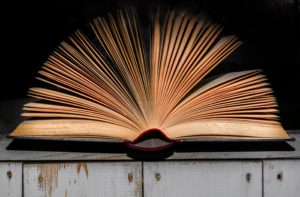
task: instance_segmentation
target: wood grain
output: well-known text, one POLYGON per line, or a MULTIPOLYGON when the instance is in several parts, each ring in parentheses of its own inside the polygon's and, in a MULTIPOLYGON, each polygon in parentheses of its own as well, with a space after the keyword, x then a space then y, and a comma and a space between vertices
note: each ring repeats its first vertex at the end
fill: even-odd
POLYGON ((78 196, 83 197, 110 196, 115 197, 120 196, 124 197, 129 196, 137 197, 142 196, 142 180, 141 163, 135 162, 123 162, 119 163, 113 162, 105 162, 101 163, 59 163, 37 164, 24 164, 24 197, 40 197, 38 196, 49 197, 61 196, 68 197, 66 196, 74 197, 78 196))

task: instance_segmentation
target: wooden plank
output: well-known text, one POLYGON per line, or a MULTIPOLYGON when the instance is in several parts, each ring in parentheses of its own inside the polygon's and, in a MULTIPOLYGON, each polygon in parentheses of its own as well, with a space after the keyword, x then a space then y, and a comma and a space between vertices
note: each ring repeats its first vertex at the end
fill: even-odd
MULTIPOLYGON (((3 138, 0 137, 0 161, 45 161, 43 160, 52 161, 78 161, 82 160, 87 161, 120 160, 132 160, 124 153, 113 153, 108 150, 105 153, 105 148, 106 147, 96 147, 98 151, 100 148, 104 149, 104 151, 94 152, 73 152, 37 151, 15 150, 6 150, 7 146, 11 143, 11 139, 3 138)), ((240 160, 243 159, 247 160, 248 159, 270 159, 268 158, 277 159, 300 158, 300 132, 298 131, 289 135, 296 137, 296 142, 289 142, 290 146, 291 146, 296 150, 292 151, 241 151, 243 152, 235 151, 227 151, 223 152, 211 151, 194 151, 192 150, 184 152, 176 152, 170 157, 166 160, 186 160, 190 159, 207 160, 217 160, 236 159, 240 160)))
POLYGON ((101 163, 59 163, 37 164, 28 164, 24 165, 24 197, 50 197, 61 196, 68 197, 66 196, 74 197, 78 196, 83 197, 110 196, 114 197, 119 196, 132 196, 137 197, 142 196, 142 170, 140 162, 103 162, 101 163))
POLYGON ((262 163, 253 161, 249 162, 230 161, 230 162, 223 161, 223 162, 214 161, 210 162, 203 162, 188 161, 184 162, 144 162, 144 185, 145 197, 156 196, 168 196, 177 197, 187 196, 191 197, 195 196, 220 197, 228 196, 233 197, 241 197, 245 196, 258 197, 262 197, 262 163))
POLYGON ((272 160, 268 161, 264 161, 263 163, 264 167, 263 166, 264 172, 264 197, 295 197, 300 195, 300 160, 272 160))
POLYGON ((0 196, 3 197, 21 197, 22 195, 22 164, 20 163, 7 163, 1 162, 0 165, 0 196))

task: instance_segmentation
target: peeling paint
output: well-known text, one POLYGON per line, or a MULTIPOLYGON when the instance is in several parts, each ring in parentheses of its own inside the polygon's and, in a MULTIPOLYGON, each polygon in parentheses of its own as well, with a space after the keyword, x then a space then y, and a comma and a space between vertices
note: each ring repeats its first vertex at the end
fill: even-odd
POLYGON ((81 170, 81 168, 83 168, 85 172, 87 179, 88 177, 88 170, 87 163, 78 163, 77 166, 77 173, 79 174, 81 170))
POLYGON ((63 166, 64 168, 63 164, 39 164, 38 166, 37 164, 37 169, 40 173, 38 178, 39 186, 42 190, 48 193, 48 196, 52 196, 52 191, 57 187, 58 179, 58 175, 59 171, 63 166))
POLYGON ((64 163, 63 166, 64 170, 65 169, 70 166, 69 165, 68 163, 64 163))
MULTIPOLYGON (((46 163, 26 163, 24 166, 24 174, 23 181, 24 189, 23 191, 25 196, 56 197, 57 196, 61 197, 78 196, 123 196, 127 195, 132 196, 141 196, 142 192, 142 166, 140 162, 89 162, 64 162, 60 163, 57 161, 46 163), (118 188, 118 190, 111 189, 113 188, 118 188), (44 177, 39 180, 39 177, 44 177)), ((6 173, 8 169, 4 172, 6 173)))

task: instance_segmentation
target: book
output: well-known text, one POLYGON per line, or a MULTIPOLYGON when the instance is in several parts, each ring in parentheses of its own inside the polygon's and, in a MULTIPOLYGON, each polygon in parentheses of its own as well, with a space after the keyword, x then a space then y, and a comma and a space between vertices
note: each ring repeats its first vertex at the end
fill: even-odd
POLYGON ((29 88, 28 95, 37 99, 24 105, 24 111, 22 115, 30 118, 20 124, 9 136, 14 137, 48 138, 111 139, 122 140, 133 144, 148 136, 160 135, 168 141, 199 139, 247 140, 252 139, 290 139, 279 121, 276 99, 265 76, 261 70, 253 70, 233 72, 210 78, 206 77, 214 68, 240 46, 241 42, 233 35, 222 37, 222 27, 211 22, 207 17, 182 11, 172 10, 163 13, 158 10, 152 13, 148 28, 142 28, 137 12, 133 7, 125 10, 119 10, 112 14, 97 18, 90 23, 88 34, 78 30, 71 36, 67 42, 61 42, 57 48, 48 58, 39 72, 38 80, 45 82, 49 86, 29 88))

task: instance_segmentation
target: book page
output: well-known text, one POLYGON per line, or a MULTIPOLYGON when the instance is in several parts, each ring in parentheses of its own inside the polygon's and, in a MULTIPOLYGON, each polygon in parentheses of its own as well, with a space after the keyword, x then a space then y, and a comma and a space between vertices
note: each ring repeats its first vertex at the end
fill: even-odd
POLYGON ((217 136, 221 138, 224 137, 237 137, 270 138, 280 138, 285 139, 289 138, 289 137, 284 130, 281 125, 270 125, 261 123, 245 121, 237 120, 233 120, 211 119, 209 120, 199 120, 175 125, 167 128, 163 128, 166 135, 172 138, 179 138, 187 136, 217 136))
POLYGON ((247 120, 251 122, 264 123, 267 125, 274 125, 279 124, 277 120, 278 116, 274 113, 279 112, 276 108, 277 104, 271 90, 265 81, 265 77, 257 71, 253 71, 237 72, 224 75, 212 81, 197 89, 177 106, 167 117, 162 127, 168 128, 176 125, 177 124, 183 124, 194 121, 201 121, 213 119, 220 119, 224 118, 228 120, 231 119, 232 121, 247 120))
POLYGON ((12 136, 42 137, 53 137, 64 136, 64 138, 81 138, 79 137, 88 138, 101 138, 104 136, 110 138, 132 141, 138 134, 130 129, 113 124, 102 122, 89 120, 75 119, 49 119, 47 120, 28 120, 21 123, 14 131, 11 135, 12 136))
POLYGON ((209 21, 207 17, 196 14, 190 14, 186 11, 170 10, 163 13, 158 9, 151 18, 150 38, 144 38, 146 28, 142 28, 136 9, 130 8, 96 18, 90 24, 90 33, 86 34, 79 30, 69 37, 67 41, 61 42, 55 51, 48 57, 37 78, 51 86, 51 88, 32 88, 28 91, 28 95, 39 100, 25 105, 23 116, 34 118, 19 125, 11 136, 41 136, 92 137, 99 138, 103 137, 132 140, 144 131, 153 128, 160 128, 173 138, 202 135, 211 136, 277 137, 282 138, 285 134, 278 121, 276 100, 269 85, 260 70, 255 70, 229 73, 207 82, 203 80, 216 66, 240 46, 241 42, 234 36, 230 35, 221 38, 222 27, 209 21))

